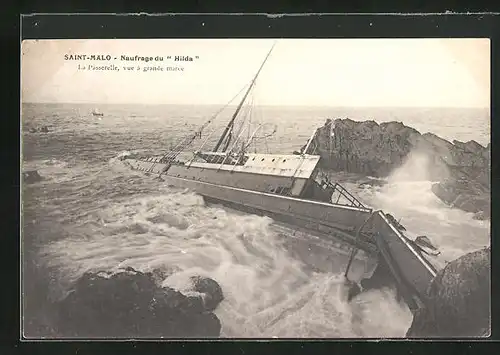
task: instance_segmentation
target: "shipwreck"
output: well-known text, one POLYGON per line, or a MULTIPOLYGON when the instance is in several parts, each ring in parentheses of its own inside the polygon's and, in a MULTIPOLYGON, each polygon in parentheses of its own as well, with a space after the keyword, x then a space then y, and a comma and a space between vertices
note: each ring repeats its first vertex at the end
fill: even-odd
POLYGON ((212 149, 205 148, 210 139, 205 140, 199 149, 190 149, 196 140, 202 140, 202 133, 213 121, 217 114, 212 117, 196 131, 183 138, 176 146, 161 154, 149 155, 133 154, 125 155, 120 159, 132 169, 156 175, 172 186, 188 189, 202 196, 207 203, 217 203, 245 212, 268 216, 277 223, 318 236, 323 240, 340 242, 348 247, 349 252, 339 256, 345 261, 345 275, 355 294, 370 284, 369 280, 383 273, 395 284, 399 294, 413 312, 424 307, 428 302, 426 291, 437 272, 430 250, 435 249, 423 238, 411 239, 405 234, 405 230, 393 216, 366 206, 339 184, 331 180, 322 172, 320 163, 321 157, 314 152, 313 134, 307 145, 299 154, 272 154, 250 153, 248 148, 262 126, 251 132, 250 125, 242 125, 237 129, 235 123, 245 102, 273 48, 271 49, 248 85, 244 95, 212 149), (350 272, 353 261, 361 257, 373 260, 375 267, 355 279, 350 272), (248 129, 247 135, 242 134, 248 129))

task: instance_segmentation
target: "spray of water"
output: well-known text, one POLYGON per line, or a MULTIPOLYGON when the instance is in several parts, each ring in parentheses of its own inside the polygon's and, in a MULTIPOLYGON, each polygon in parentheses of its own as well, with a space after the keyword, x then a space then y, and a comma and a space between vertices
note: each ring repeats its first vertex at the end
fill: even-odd
POLYGON ((373 207, 382 209, 396 217, 406 228, 410 237, 415 237, 419 235, 427 235, 434 244, 440 248, 441 254, 438 260, 441 266, 465 253, 487 246, 490 238, 488 221, 478 221, 473 219, 473 215, 458 209, 450 208, 435 195, 431 189, 433 184, 438 181, 430 181, 432 165, 428 155, 420 151, 415 151, 410 153, 402 166, 394 170, 386 180, 385 184, 380 187, 372 186, 360 189, 354 185, 351 185, 366 202, 373 207))

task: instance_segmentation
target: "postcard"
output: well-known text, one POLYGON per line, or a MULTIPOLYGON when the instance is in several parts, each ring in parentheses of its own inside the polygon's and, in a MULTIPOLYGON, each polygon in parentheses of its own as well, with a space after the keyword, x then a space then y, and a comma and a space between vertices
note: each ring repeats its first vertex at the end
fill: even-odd
POLYGON ((227 39, 93 39, 23 40, 21 57, 22 335, 24 339, 244 339, 323 338, 327 339, 488 337, 490 333, 491 274, 490 259, 490 39, 475 38, 353 39, 227 39))

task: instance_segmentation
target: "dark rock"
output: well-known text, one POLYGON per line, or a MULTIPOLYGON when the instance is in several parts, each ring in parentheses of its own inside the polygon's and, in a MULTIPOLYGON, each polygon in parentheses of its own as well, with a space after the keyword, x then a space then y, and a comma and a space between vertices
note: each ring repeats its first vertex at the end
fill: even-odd
POLYGON ((154 269, 151 271, 146 273, 146 275, 150 276, 155 282, 159 286, 168 276, 172 274, 176 271, 179 271, 175 268, 168 269, 166 270, 156 268, 158 269, 154 269))
POLYGON ((465 143, 457 140, 453 140, 453 145, 457 146, 458 147, 464 151, 472 153, 477 155, 482 154, 485 149, 485 147, 474 141, 470 141, 465 143))
MULTIPOLYGON (((427 158, 428 166, 422 166, 430 180, 439 181, 443 186, 443 192, 437 188, 433 189, 437 196, 445 201, 455 200, 453 206, 472 212, 482 211, 489 216, 490 166, 490 145, 484 147, 473 140, 465 143, 458 141, 450 142, 431 133, 422 134, 400 122, 389 122, 378 124, 373 121, 358 122, 348 119, 328 119, 323 127, 319 128, 309 148, 309 153, 313 150, 322 157, 321 162, 323 168, 327 170, 338 171, 361 174, 365 176, 386 177, 395 169, 403 165, 412 152, 421 154, 427 158), (460 201, 455 201, 461 194, 460 201), (462 181, 468 182, 465 186, 462 181)), ((301 151, 305 149, 305 144, 301 151)))
POLYGON ((429 301, 427 307, 419 310, 414 314, 413 322, 407 333, 407 337, 462 337, 485 336, 490 334, 491 321, 490 304, 491 281, 490 277, 491 267, 491 252, 489 247, 465 255, 451 262, 435 276, 428 289, 427 294, 429 301))
POLYGON ((415 238, 415 242, 416 244, 421 246, 432 250, 437 251, 437 249, 431 242, 427 236, 418 236, 415 238))
POLYGON ((486 220, 490 218, 490 216, 484 212, 482 211, 478 211, 480 212, 475 213, 473 217, 473 219, 478 220, 486 220))
POLYGON ((406 228, 395 219, 395 217, 390 214, 385 214, 385 215, 389 222, 393 225, 400 231, 406 231, 406 228))
POLYGON ((208 311, 213 311, 217 306, 224 298, 222 290, 219 284, 212 279, 196 276, 191 278, 191 280, 193 283, 193 287, 194 291, 199 292, 206 295, 203 299, 205 308, 208 311))
POLYGON ((75 283, 71 292, 57 304, 57 321, 59 334, 65 337, 105 337, 120 338, 143 337, 216 337, 220 336, 221 325, 216 315, 211 312, 218 304, 217 300, 223 300, 222 291, 214 280, 200 278, 198 289, 201 295, 187 296, 178 291, 168 287, 159 287, 158 282, 161 278, 161 272, 141 273, 130 267, 118 273, 112 274, 104 272, 96 273, 86 273, 75 283), (208 307, 205 303, 204 299, 212 300, 208 307))
POLYGON ((31 171, 27 171, 23 172, 23 182, 27 184, 30 184, 38 182, 42 180, 42 178, 39 174, 37 170, 29 170, 31 171))
POLYGON ((415 250, 421 254, 426 254, 432 256, 437 256, 441 254, 441 253, 431 242, 427 236, 418 236, 413 240, 407 239, 415 248, 415 250))
POLYGON ((49 127, 47 126, 42 126, 41 128, 37 128, 33 127, 29 129, 29 132, 32 133, 46 133, 50 132, 49 127))
POLYGON ((447 179, 432 186, 432 190, 435 195, 451 207, 459 208, 467 212, 476 213, 476 214, 480 213, 481 218, 485 219, 490 217, 491 205, 491 196, 490 189, 479 182, 474 180, 470 181, 462 178, 463 179, 447 179))

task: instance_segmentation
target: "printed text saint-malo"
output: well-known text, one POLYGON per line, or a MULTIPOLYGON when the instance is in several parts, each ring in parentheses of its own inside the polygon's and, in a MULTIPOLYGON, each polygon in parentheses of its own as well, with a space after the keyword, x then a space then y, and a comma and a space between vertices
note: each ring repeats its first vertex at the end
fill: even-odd
MULTIPOLYGON (((64 59, 67 60, 96 60, 109 61, 113 59, 115 60, 119 57, 116 56, 114 57, 108 54, 109 55, 100 54, 96 55, 78 54, 65 54, 64 59)), ((158 56, 154 57, 150 56, 141 56, 137 55, 133 56, 121 55, 119 59, 123 61, 140 61, 144 62, 157 61, 164 61, 164 56, 158 56)), ((193 57, 187 56, 167 56, 166 59, 172 59, 175 61, 193 61, 193 57)))

